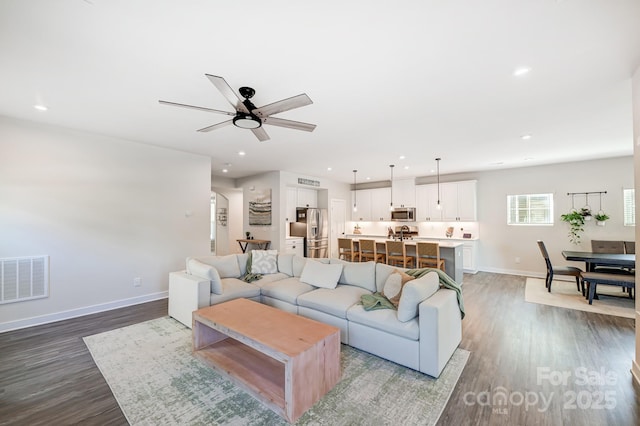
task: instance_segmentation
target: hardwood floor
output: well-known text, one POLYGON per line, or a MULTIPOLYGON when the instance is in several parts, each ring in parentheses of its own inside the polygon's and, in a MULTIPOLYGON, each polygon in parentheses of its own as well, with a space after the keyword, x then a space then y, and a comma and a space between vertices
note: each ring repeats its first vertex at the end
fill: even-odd
MULTIPOLYGON (((466 275, 463 289, 467 314, 463 322, 462 348, 471 351, 470 359, 439 421, 439 425, 634 425, 640 422, 640 390, 635 388, 630 372, 635 346, 634 320, 532 304, 524 301, 525 277, 485 273, 466 275), (593 380, 589 385, 580 383, 586 374, 593 380), (608 383, 598 385, 596 376, 604 376, 608 383), (506 395, 506 404, 500 404, 500 394, 506 395)), ((162 300, 37 327, 0 334, 0 425, 123 425, 128 424, 84 344, 81 337, 167 315, 167 301, 162 300)))

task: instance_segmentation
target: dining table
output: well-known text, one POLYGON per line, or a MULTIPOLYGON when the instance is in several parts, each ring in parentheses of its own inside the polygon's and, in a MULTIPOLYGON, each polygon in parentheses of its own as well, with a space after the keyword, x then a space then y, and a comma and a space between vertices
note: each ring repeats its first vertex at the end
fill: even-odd
POLYGON ((592 272, 596 266, 605 266, 635 269, 635 254, 609 253, 598 253, 583 251, 562 251, 562 254, 565 259, 569 261, 576 261, 585 262, 585 268, 587 272, 592 272))

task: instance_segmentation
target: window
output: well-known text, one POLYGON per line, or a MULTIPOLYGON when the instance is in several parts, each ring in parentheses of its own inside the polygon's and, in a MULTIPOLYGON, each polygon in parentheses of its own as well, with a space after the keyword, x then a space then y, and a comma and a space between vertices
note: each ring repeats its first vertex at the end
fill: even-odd
POLYGON ((635 226, 635 189, 623 189, 623 198, 624 222, 624 226, 635 226))
POLYGON ((553 194, 527 194, 523 195, 507 195, 508 213, 508 225, 553 225, 553 194))

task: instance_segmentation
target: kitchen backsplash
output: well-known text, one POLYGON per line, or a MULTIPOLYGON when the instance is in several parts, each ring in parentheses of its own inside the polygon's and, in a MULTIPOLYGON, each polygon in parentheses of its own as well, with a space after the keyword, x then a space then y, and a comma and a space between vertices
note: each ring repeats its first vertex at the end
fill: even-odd
POLYGON ((360 226, 360 233, 367 235, 375 235, 386 236, 388 231, 388 227, 394 227, 398 225, 410 225, 418 227, 420 237, 425 237, 442 238, 446 237, 447 228, 453 227, 453 233, 452 238, 463 238, 463 234, 470 233, 473 239, 479 238, 479 226, 478 222, 400 222, 383 221, 379 222, 348 222, 344 233, 353 234, 355 225, 360 226))

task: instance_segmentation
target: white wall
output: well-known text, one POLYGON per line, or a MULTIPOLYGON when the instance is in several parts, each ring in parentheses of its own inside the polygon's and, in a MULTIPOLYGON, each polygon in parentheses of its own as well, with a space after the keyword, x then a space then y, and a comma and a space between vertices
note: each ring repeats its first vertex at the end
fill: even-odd
POLYGON ((0 305, 0 331, 106 309, 166 296, 169 272, 184 268, 184 258, 190 255, 209 252, 210 214, 210 158, 87 133, 0 117, 0 257, 50 255, 50 296, 44 299, 0 305), (142 277, 142 286, 133 288, 133 277, 142 277))
MULTIPOLYGON (((594 239, 635 241, 635 228, 623 226, 623 188, 634 188, 633 156, 619 158, 570 163, 478 173, 478 213, 480 234, 478 263, 480 270, 526 275, 543 274, 545 267, 536 242, 539 238, 544 241, 554 265, 568 265, 585 267, 574 262, 566 262, 561 255, 562 250, 590 250, 590 241, 594 239), (581 245, 577 246, 568 242, 568 224, 560 220, 560 216, 571 210, 571 199, 567 192, 607 191, 602 200, 603 208, 611 218, 604 227, 595 226, 595 221, 586 222, 581 245), (554 193, 554 226, 510 226, 506 225, 507 194, 554 193), (515 262, 520 257, 520 263, 515 262)), ((589 203, 593 211, 597 212, 599 208, 599 196, 590 196, 589 203)), ((584 206, 585 198, 576 197, 576 209, 584 206)))

